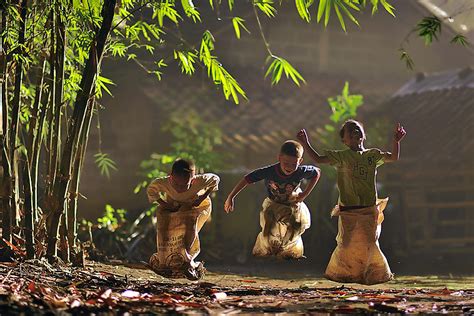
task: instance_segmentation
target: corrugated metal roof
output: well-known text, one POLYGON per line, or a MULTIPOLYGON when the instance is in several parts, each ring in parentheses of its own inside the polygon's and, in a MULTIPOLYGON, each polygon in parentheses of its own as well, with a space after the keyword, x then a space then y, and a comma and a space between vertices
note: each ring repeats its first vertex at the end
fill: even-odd
POLYGON ((405 85, 387 102, 381 105, 377 110, 371 114, 372 118, 388 117, 393 122, 401 122, 407 131, 407 136, 402 143, 402 159, 419 162, 418 167, 424 168, 442 161, 444 162, 443 168, 454 170, 460 168, 474 169, 474 73, 471 69, 455 70, 441 73, 426 75, 411 80, 405 85))
POLYGON ((466 68, 461 70, 452 70, 444 72, 427 75, 422 73, 419 74, 408 82, 397 91, 393 96, 402 96, 414 93, 421 93, 431 91, 436 91, 457 88, 474 88, 474 71, 470 68, 466 68))

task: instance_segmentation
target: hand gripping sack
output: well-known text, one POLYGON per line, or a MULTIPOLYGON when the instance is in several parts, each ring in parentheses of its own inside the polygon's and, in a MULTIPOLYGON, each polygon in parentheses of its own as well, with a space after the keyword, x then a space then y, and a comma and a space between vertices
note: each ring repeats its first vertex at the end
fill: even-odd
POLYGON ((262 257, 269 256, 274 256, 282 258, 299 258, 303 257, 304 249, 301 236, 306 229, 310 227, 310 213, 305 203, 301 202, 291 205, 285 205, 274 202, 267 197, 262 204, 262 209, 260 213, 260 225, 262 230, 258 235, 253 250, 253 255, 262 257))
POLYGON ((197 207, 182 208, 175 212, 163 210, 158 207, 157 212, 157 253, 153 254, 149 263, 152 270, 161 275, 174 278, 185 277, 189 277, 188 273, 203 266, 194 260, 200 252, 200 242, 198 234, 204 224, 210 216, 212 207, 210 198, 207 198, 197 207))
POLYGON ((333 210, 331 216, 339 216, 338 223, 338 234, 336 238, 337 244, 336 248, 333 252, 325 273, 326 278, 338 282, 347 283, 374 284, 386 282, 393 278, 389 265, 384 255, 380 249, 378 240, 381 232, 381 224, 384 218, 383 211, 385 209, 388 199, 378 200, 376 206, 346 211, 340 211, 338 205, 333 210))

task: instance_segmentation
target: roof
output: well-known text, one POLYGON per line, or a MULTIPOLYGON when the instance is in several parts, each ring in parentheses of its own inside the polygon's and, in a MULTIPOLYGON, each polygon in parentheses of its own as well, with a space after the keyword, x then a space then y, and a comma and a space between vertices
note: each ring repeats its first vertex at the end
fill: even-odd
POLYGON ((426 74, 412 79, 399 90, 394 95, 389 101, 381 105, 378 110, 371 115, 372 118, 389 117, 391 121, 398 121, 402 123, 407 131, 407 136, 402 143, 402 158, 419 162, 417 166, 438 164, 441 168, 467 168, 474 169, 474 115, 474 73, 470 68, 461 70, 453 70, 435 74, 426 74), (440 165, 441 161, 445 165, 440 165))
POLYGON ((452 70, 440 73, 436 73, 428 75, 420 72, 416 77, 410 80, 395 93, 394 96, 401 96, 416 93, 422 93, 430 91, 441 91, 445 90, 466 88, 470 89, 474 89, 474 70, 468 67, 461 70, 452 70))

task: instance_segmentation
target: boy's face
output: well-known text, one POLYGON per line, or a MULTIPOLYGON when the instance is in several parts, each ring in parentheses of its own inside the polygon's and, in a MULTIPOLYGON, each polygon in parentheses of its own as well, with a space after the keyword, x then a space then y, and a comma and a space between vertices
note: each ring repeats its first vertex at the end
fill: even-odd
POLYGON ((300 158, 286 155, 287 154, 279 154, 278 159, 278 160, 280 164, 281 170, 285 175, 289 175, 295 172, 304 159, 300 158))
POLYGON ((363 132, 360 126, 356 125, 352 125, 354 126, 347 126, 344 130, 344 136, 343 134, 342 142, 347 146, 351 148, 359 147, 362 143, 364 139, 363 136, 363 132))
POLYGON ((170 175, 170 182, 173 187, 177 192, 181 193, 187 191, 190 187, 195 174, 194 171, 188 176, 180 176, 173 174, 170 175))

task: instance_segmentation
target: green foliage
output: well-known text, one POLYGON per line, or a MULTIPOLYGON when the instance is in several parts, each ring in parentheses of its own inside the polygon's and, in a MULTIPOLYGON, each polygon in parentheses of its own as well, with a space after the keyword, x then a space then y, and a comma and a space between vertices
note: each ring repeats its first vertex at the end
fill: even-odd
POLYGON ((254 5, 262 12, 267 16, 270 17, 275 17, 277 11, 274 6, 274 1, 272 0, 254 0, 254 5))
POLYGON ((195 65, 197 58, 197 56, 195 52, 186 52, 174 50, 174 59, 179 60, 179 64, 181 68, 182 72, 188 75, 192 75, 195 71, 195 65))
MULTIPOLYGON (((378 8, 379 2, 389 14, 395 17, 394 11, 394 7, 386 0, 370 0, 372 5, 372 14, 375 14, 378 10, 378 8)), ((366 0, 363 0, 363 6, 366 6, 366 0)))
POLYGON ((103 94, 102 90, 103 91, 106 91, 109 95, 113 95, 107 86, 108 85, 115 85, 112 80, 109 79, 99 75, 97 75, 96 80, 96 88, 95 93, 98 98, 101 98, 103 94))
POLYGON ((112 170, 116 171, 117 169, 116 163, 110 158, 108 154, 100 152, 94 155, 96 165, 97 165, 99 169, 101 174, 107 176, 105 177, 110 178, 110 174, 112 170))
MULTIPOLYGON (((329 122, 322 128, 317 128, 318 135, 317 139, 321 142, 324 147, 329 148, 342 148, 342 144, 338 132, 342 123, 349 119, 356 118, 358 108, 363 105, 363 95, 351 95, 349 91, 349 83, 346 82, 341 92, 341 94, 334 97, 329 97, 327 100, 332 113, 329 118, 329 122)), ((331 168, 327 170, 333 170, 331 168)))
POLYGON ((291 78, 294 83, 298 86, 300 86, 301 82, 306 83, 304 79, 298 71, 286 60, 280 57, 272 55, 267 58, 267 63, 272 59, 273 59, 265 75, 266 78, 271 73, 272 81, 272 85, 277 84, 280 80, 283 73, 285 74, 286 78, 291 78))
POLYGON ((218 126, 214 124, 206 122, 199 116, 197 112, 191 110, 189 111, 176 112, 171 115, 169 122, 162 127, 162 131, 171 133, 173 140, 170 144, 172 151, 164 153, 153 153, 149 159, 142 162, 140 166, 144 173, 146 179, 137 185, 134 192, 137 193, 148 185, 149 181, 155 178, 164 176, 170 172, 172 163, 178 158, 192 159, 195 162, 198 172, 220 169, 224 166, 225 155, 216 151, 222 143, 222 133, 218 126))
POLYGON ((421 20, 417 25, 416 29, 420 37, 424 38, 426 46, 432 43, 433 39, 439 40, 438 39, 438 37, 441 32, 441 20, 435 16, 430 16, 432 17, 426 17, 421 20))
POLYGON ((193 4, 192 0, 181 0, 181 3, 186 15, 194 21, 195 23, 199 21, 200 23, 201 21, 201 19, 200 14, 193 4))
POLYGON ((100 228, 106 228, 110 231, 114 232, 115 230, 126 222, 125 216, 127 212, 125 209, 114 209, 111 205, 107 204, 105 207, 104 215, 96 220, 100 228))
POLYGON ((235 17, 231 19, 233 20, 232 21, 234 29, 237 39, 240 39, 241 33, 240 28, 244 29, 246 32, 250 34, 250 32, 244 24, 245 20, 239 17, 235 17))
POLYGON ((210 31, 205 31, 202 38, 199 53, 200 62, 202 61, 207 70, 208 76, 213 80, 214 84, 221 86, 226 100, 228 100, 232 96, 233 101, 237 104, 239 104, 239 95, 246 99, 247 99, 246 94, 235 79, 222 65, 218 60, 217 57, 212 55, 215 46, 214 45, 215 40, 210 31))
POLYGON ((402 48, 399 49, 400 55, 400 59, 405 62, 406 68, 410 69, 408 70, 413 70, 414 68, 414 63, 412 59, 408 53, 402 48))
POLYGON ((328 98, 328 103, 332 111, 332 115, 330 116, 330 120, 335 123, 340 123, 350 118, 354 118, 357 114, 357 110, 363 103, 363 95, 349 95, 349 83, 345 81, 344 89, 343 87, 342 93, 334 98, 332 97, 328 98))
POLYGON ((306 22, 310 22, 311 18, 310 11, 309 13, 309 8, 314 1, 315 0, 295 0, 295 3, 298 13, 302 19, 306 21, 306 22))
POLYGON ((465 47, 470 46, 470 43, 465 36, 458 34, 455 36, 454 36, 450 42, 454 44, 458 44, 465 47))

